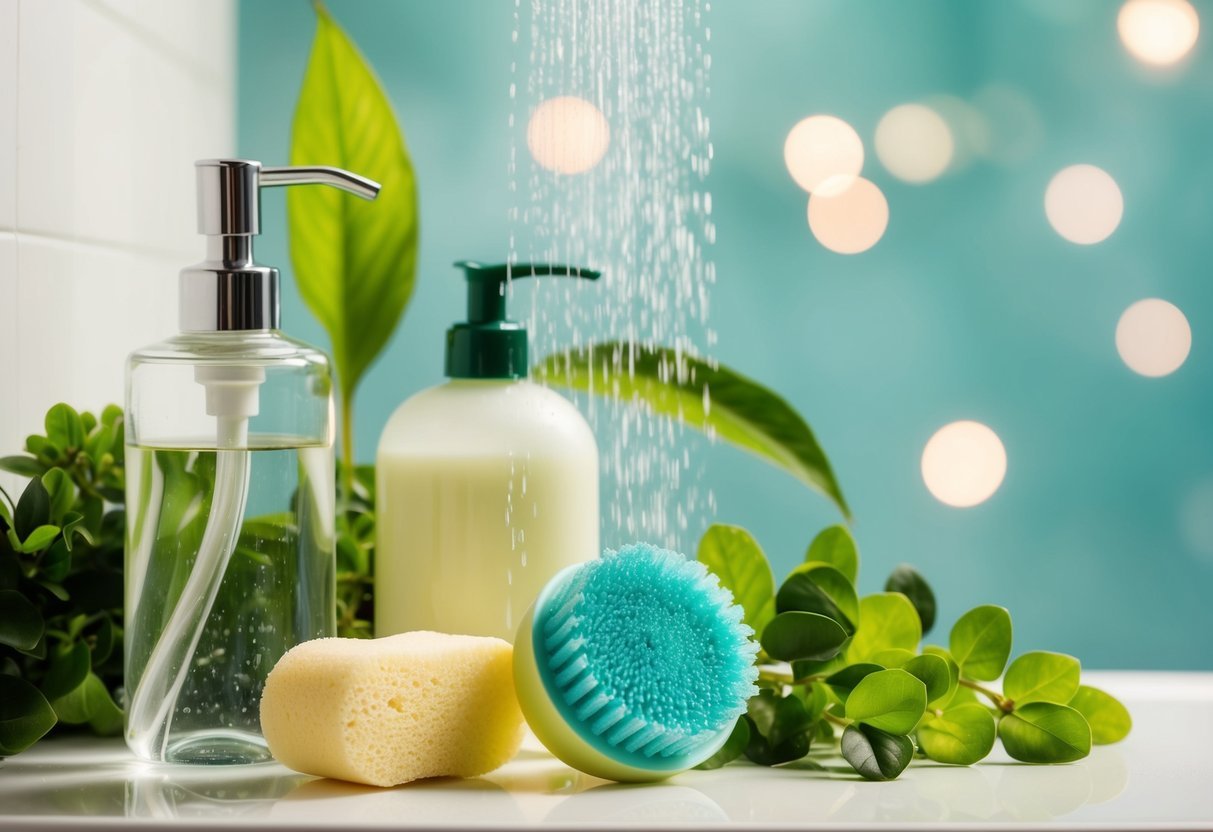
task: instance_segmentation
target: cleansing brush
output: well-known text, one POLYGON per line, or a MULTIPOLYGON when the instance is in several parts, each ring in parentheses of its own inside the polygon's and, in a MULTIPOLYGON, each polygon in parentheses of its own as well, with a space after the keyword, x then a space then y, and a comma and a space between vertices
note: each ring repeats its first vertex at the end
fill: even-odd
POLYGON ((547 749, 570 766, 597 777, 625 782, 659 780, 696 766, 721 748, 755 690, 757 645, 751 640, 752 630, 741 622, 743 612, 703 565, 675 553, 644 544, 634 544, 592 562, 563 569, 548 583, 523 621, 514 647, 515 685, 527 723, 547 749))

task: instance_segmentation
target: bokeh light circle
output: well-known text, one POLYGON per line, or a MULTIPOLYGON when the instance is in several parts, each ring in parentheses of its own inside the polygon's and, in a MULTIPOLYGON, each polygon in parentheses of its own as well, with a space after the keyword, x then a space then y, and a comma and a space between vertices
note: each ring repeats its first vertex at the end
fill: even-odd
POLYGON ((841 254, 855 254, 868 250, 880 240, 888 226, 889 210, 887 201, 881 190, 872 182, 861 177, 848 177, 838 176, 825 180, 809 197, 807 211, 808 224, 816 239, 826 248, 841 254))
POLYGON ((593 104, 581 98, 570 96, 561 96, 544 101, 532 112, 527 129, 527 145, 535 161, 544 168, 561 174, 578 174, 589 170, 599 163, 608 149, 610 138, 609 126, 603 113, 593 104))
POLYGON ((1187 360, 1191 347, 1191 330, 1188 320, 1181 310, 1167 301, 1155 298, 1149 298, 1135 302, 1122 313, 1116 328, 1115 340, 1118 353, 1126 365, 1136 373, 1149 377, 1161 377, 1174 372, 1187 360))
POLYGON ((1064 238, 1075 243, 1088 245, 1102 242, 1115 231, 1122 219, 1124 207, 1123 196, 1116 182, 1105 170, 1089 164, 1077 164, 1065 168, 1056 174, 1048 184, 1045 195, 1045 212, 1051 226, 1064 238))
POLYGON ((1178 62, 1190 52, 1197 40, 1199 32, 1199 15, 1188 0, 1128 0, 1120 9, 1117 22, 1118 31, 1123 44, 1130 54, 1145 63, 1157 66, 1167 66, 1178 62))
POLYGON ((812 193, 829 180, 841 181, 835 177, 855 177, 861 172, 864 160, 863 143, 857 132, 845 120, 829 115, 814 115, 801 120, 788 133, 784 147, 784 158, 790 175, 801 188, 812 193))
POLYGON ((1007 458, 1004 446, 995 432, 984 424, 969 419, 946 424, 936 432, 927 443, 922 454, 921 469, 924 482, 932 495, 946 505, 963 508, 978 505, 993 495, 1002 483, 1007 469, 1007 458))
POLYGON ((898 178, 911 183, 925 183, 937 178, 947 169, 953 158, 955 143, 951 129, 942 115, 928 105, 910 103, 891 108, 880 120, 875 131, 874 143, 877 156, 888 171, 898 178))

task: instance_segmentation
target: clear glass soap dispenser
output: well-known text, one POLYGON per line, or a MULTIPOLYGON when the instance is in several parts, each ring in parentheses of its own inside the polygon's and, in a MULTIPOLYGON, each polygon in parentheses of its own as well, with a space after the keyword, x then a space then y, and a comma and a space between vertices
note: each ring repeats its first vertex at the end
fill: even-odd
POLYGON ((258 707, 264 679, 281 655, 298 642, 335 634, 334 479, 332 377, 326 355, 279 332, 279 271, 254 262, 251 239, 259 232, 259 188, 277 185, 328 184, 371 200, 378 194, 379 184, 336 168, 264 168, 254 160, 205 160, 197 163, 199 233, 206 235, 206 259, 180 273, 180 334, 133 353, 128 359, 126 402, 126 495, 127 517, 125 631, 126 742, 141 759, 191 763, 248 763, 269 759, 259 726, 258 707))

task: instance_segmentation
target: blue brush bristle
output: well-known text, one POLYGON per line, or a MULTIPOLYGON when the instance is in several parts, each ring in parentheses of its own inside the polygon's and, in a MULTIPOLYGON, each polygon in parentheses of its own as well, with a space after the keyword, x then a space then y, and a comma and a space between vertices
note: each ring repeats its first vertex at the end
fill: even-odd
POLYGON ((716 740, 744 712, 747 700, 754 692, 756 644, 751 641, 752 630, 741 622, 742 611, 702 564, 647 544, 633 544, 580 567, 536 614, 536 657, 547 661, 543 672, 563 713, 585 738, 607 745, 615 755, 622 753, 644 759, 685 756, 716 740))

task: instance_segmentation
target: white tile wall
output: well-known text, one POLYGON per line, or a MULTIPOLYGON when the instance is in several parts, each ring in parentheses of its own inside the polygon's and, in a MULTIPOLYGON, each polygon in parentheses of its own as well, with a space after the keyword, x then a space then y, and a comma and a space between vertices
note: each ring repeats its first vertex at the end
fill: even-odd
MULTIPOLYGON (((19 44, 55 44, 55 48, 20 48, 17 120, 18 140, 18 226, 22 230, 77 239, 112 242, 172 253, 196 251, 192 194, 195 159, 228 153, 233 120, 230 59, 214 72, 203 72, 177 48, 160 48, 144 28, 132 29, 127 18, 112 12, 108 6, 75 0, 21 0, 19 44)), ((161 19, 171 12, 191 23, 228 4, 176 0, 157 4, 161 19)))
POLYGON ((124 358, 130 350, 171 333, 176 327, 176 271, 201 257, 202 242, 195 232, 193 162, 198 158, 231 155, 234 147, 234 0, 0 0, 0 456, 20 450, 26 434, 40 428, 46 408, 60 400, 91 409, 122 400, 124 358))
POLYGON ((15 228, 16 218, 16 152, 17 133, 15 119, 11 116, 16 113, 17 98, 18 48, 18 0, 0 0, 0 230, 11 230, 15 228))
MULTIPOLYGON (((16 394, 16 380, 14 371, 19 363, 16 296, 17 292, 17 244, 15 234, 0 231, 0 375, 0 436, 9 444, 0 451, 0 457, 15 452, 19 446, 12 443, 18 432, 18 398, 16 394)), ((0 486, 8 486, 4 480, 0 478, 0 486)))
POLYGON ((19 425, 38 427, 48 406, 60 400, 96 412, 109 403, 122 404, 125 354, 134 348, 157 341, 176 329, 176 277, 180 264, 161 258, 77 242, 22 240, 17 253, 18 273, 21 277, 15 304, 21 310, 51 310, 55 319, 43 336, 24 343, 16 383, 21 393, 16 416, 19 425))

